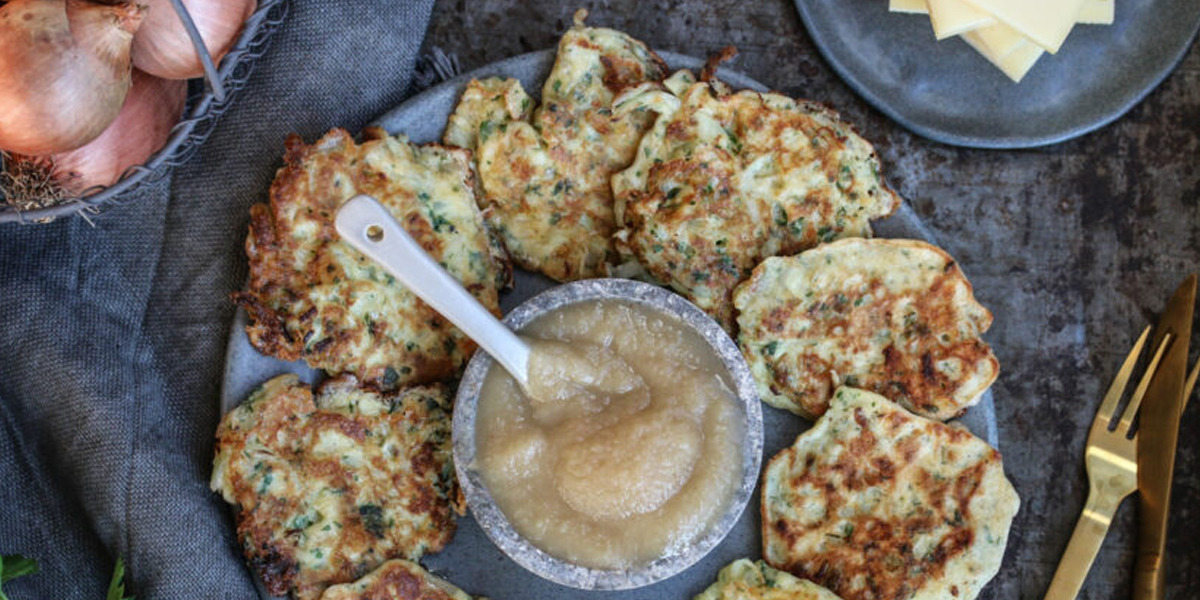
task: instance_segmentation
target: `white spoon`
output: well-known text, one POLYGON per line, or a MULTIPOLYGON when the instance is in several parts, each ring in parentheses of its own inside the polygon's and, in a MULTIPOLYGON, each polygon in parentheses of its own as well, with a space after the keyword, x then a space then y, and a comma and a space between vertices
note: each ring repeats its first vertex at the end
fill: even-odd
POLYGON ((409 236, 386 209, 369 195, 358 195, 346 202, 336 214, 335 228, 345 242, 378 263, 408 289, 461 330, 507 370, 524 390, 529 390, 529 368, 530 346, 510 330, 482 305, 451 275, 428 255, 418 243, 409 236))

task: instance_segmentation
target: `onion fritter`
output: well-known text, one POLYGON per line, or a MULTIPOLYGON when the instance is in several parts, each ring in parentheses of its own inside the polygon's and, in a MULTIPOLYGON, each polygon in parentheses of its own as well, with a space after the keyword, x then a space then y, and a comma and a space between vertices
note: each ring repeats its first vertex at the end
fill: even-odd
POLYGON ((876 392, 927 418, 950 419, 977 401, 998 375, 999 363, 981 336, 992 323, 992 314, 973 298, 972 288, 953 259, 942 250, 919 240, 845 239, 792 256, 768 258, 755 269, 750 279, 738 287, 733 299, 738 311, 738 340, 765 402, 812 419, 824 412, 833 389, 845 384, 876 392))
POLYGON ((246 250, 250 263, 249 291, 234 294, 234 300, 248 311, 251 321, 246 331, 252 344, 262 353, 288 360, 305 359, 310 366, 334 373, 351 373, 365 383, 384 389, 453 378, 473 352, 475 344, 373 262, 340 240, 333 224, 337 209, 349 198, 364 192, 379 200, 424 249, 453 275, 487 308, 499 316, 498 293, 511 276, 503 251, 487 230, 474 197, 474 177, 468 151, 432 145, 417 147, 402 136, 391 137, 379 129, 367 129, 364 142, 357 145, 346 131, 336 128, 310 146, 295 136, 288 137, 285 161, 270 189, 270 205, 253 205, 246 250))
POLYGON ((354 581, 392 557, 415 560, 425 553, 441 550, 454 535, 454 513, 464 514, 465 504, 455 478, 451 455, 451 396, 444 385, 416 387, 387 395, 359 387, 350 375, 327 380, 316 395, 294 375, 282 375, 269 380, 223 418, 218 429, 211 487, 237 508, 237 533, 248 563, 272 595, 290 594, 299 600, 317 599, 328 585, 354 581))
POLYGON ((584 27, 585 10, 576 14, 575 26, 562 35, 554 67, 544 83, 540 105, 529 120, 529 98, 516 80, 487 79, 470 83, 451 117, 443 141, 474 149, 488 220, 518 265, 562 281, 605 276, 617 256, 610 239, 614 229, 610 175, 630 164, 639 141, 653 119, 645 111, 613 115, 612 98, 629 86, 664 78, 666 64, 643 43, 612 29, 584 27))
POLYGON ((692 600, 842 600, 830 591, 810 581, 800 579, 786 572, 774 569, 762 561, 753 561, 743 558, 730 563, 719 572, 717 580, 703 592, 695 596, 692 600))
POLYGON ((789 448, 775 456, 764 470, 762 496, 763 556, 770 565, 823 585, 846 600, 972 600, 1001 566, 1011 522, 1021 502, 1010 482, 1005 478, 1000 453, 963 428, 921 418, 876 394, 846 387, 838 389, 828 411, 789 448))
POLYGON ((634 163, 612 178, 617 223, 616 246, 623 255, 633 257, 653 277, 688 298, 732 332, 733 316, 731 297, 733 290, 764 257, 791 254, 841 237, 871 237, 870 220, 891 215, 901 199, 884 184, 875 150, 833 111, 817 103, 747 90, 732 93, 720 82, 696 82, 688 71, 680 71, 662 86, 647 84, 629 90, 616 100, 618 115, 650 110, 660 115, 643 138, 634 163))
POLYGON ((336 585, 326 589, 320 600, 472 600, 471 596, 444 580, 434 576, 417 564, 406 560, 397 559, 388 561, 368 575, 353 583, 336 585))

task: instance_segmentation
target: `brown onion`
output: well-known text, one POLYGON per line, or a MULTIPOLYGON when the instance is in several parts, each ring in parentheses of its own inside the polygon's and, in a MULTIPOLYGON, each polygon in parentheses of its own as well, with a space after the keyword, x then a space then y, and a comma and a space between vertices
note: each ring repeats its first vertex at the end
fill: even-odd
MULTIPOLYGON (((141 0, 148 4, 150 9, 144 25, 135 37, 132 55, 136 67, 156 76, 171 79, 185 79, 202 76, 204 72, 202 63, 190 38, 170 0, 141 0)), ((245 21, 255 10, 256 0, 182 0, 215 64, 232 48, 245 21)))
POLYGON ((91 187, 113 185, 129 167, 143 163, 165 144, 173 127, 182 117, 187 95, 187 82, 157 78, 134 69, 132 80, 132 87, 120 112, 109 128, 93 141, 78 149, 51 157, 53 180, 72 195, 81 195, 91 187))
POLYGON ((28 155, 41 155, 75 149, 96 138, 118 114, 130 85, 130 48, 133 35, 143 18, 143 8, 131 2, 119 2, 110 5, 81 0, 14 0, 0 7, 0 149, 28 155))

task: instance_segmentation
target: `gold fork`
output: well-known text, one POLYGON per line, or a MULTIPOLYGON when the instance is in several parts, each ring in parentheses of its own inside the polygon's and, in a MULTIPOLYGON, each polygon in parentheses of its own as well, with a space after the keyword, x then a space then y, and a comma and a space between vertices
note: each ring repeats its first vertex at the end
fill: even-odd
POLYGON ((1086 445, 1085 463, 1089 481, 1089 493, 1087 501, 1044 600, 1071 600, 1075 599, 1103 541, 1113 517, 1122 500, 1137 488, 1137 435, 1130 436, 1131 426, 1159 362, 1172 336, 1167 333, 1160 344, 1122 414, 1118 415, 1116 411, 1151 329, 1147 327, 1132 348, 1109 388, 1093 422, 1086 445))
POLYGON ((1190 373, 1184 386, 1184 400, 1183 407, 1185 410, 1196 385, 1198 377, 1200 377, 1200 360, 1197 360, 1190 373))

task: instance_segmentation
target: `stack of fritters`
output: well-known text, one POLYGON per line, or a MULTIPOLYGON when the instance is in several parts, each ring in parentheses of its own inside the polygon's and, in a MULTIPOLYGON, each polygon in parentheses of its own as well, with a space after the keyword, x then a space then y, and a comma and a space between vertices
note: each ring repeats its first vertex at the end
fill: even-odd
POLYGON ((715 583, 693 600, 732 600, 810 598, 814 600, 973 600, 1001 566, 1011 523, 1021 503, 1011 483, 1005 478, 1000 453, 959 425, 949 425, 915 415, 878 394, 842 386, 833 393, 826 412, 815 424, 769 462, 762 476, 761 507, 763 555, 767 564, 741 559, 721 570, 715 583))
POLYGON ((414 387, 398 393, 378 393, 360 387, 350 375, 328 380, 320 388, 315 398, 310 388, 291 374, 272 378, 223 419, 218 431, 211 487, 238 508, 238 535, 248 562, 274 596, 289 593, 299 600, 316 599, 329 584, 353 581, 394 556, 414 559, 444 547, 454 533, 453 511, 463 515, 465 507, 451 463, 450 422, 451 395, 445 385, 414 387))
POLYGON ((871 237, 870 220, 892 214, 901 200, 883 184, 875 150, 832 110, 816 103, 745 90, 734 93, 719 82, 695 82, 687 71, 674 74, 664 85, 643 85, 617 98, 617 114, 634 114, 645 109, 659 114, 654 125, 642 139, 634 164, 612 178, 619 230, 616 235, 618 250, 634 257, 654 278, 690 299, 731 331, 733 322, 732 291, 764 257, 791 254, 841 237, 871 237))
POLYGON ((613 114, 612 99, 627 87, 664 78, 666 64, 641 42, 611 29, 584 27, 585 10, 578 13, 574 25, 560 40, 556 62, 543 87, 540 106, 529 115, 530 100, 516 80, 487 79, 471 82, 451 117, 443 141, 474 150, 489 224, 496 230, 517 264, 560 281, 605 276, 617 258, 610 235, 615 231, 610 175, 630 164, 640 138, 651 123, 652 114, 637 111, 613 114))
POLYGON ((238 507, 238 530, 247 559, 271 592, 305 599, 318 597, 327 585, 352 581, 390 558, 414 559, 442 548, 454 534, 453 513, 463 511, 450 457, 450 394, 444 386, 404 387, 455 379, 475 345, 379 266, 340 240, 332 223, 341 204, 360 192, 377 198, 426 251, 460 281, 485 306, 498 315, 498 293, 511 277, 505 253, 485 223, 477 202, 474 169, 468 150, 434 145, 418 146, 377 129, 365 130, 361 144, 337 128, 309 146, 295 136, 288 138, 285 162, 270 189, 270 204, 253 206, 246 250, 251 264, 249 289, 233 297, 249 314, 248 337, 258 351, 287 360, 301 359, 336 376, 321 386, 315 405, 308 387, 290 376, 273 379, 223 419, 218 435, 212 486, 238 507))
POLYGON ((344 201, 361 192, 376 197, 437 261, 498 315, 498 293, 511 279, 507 260, 560 281, 616 275, 653 279, 692 300, 736 336, 766 402, 819 422, 767 465, 762 497, 764 555, 768 563, 735 560, 697 600, 810 598, 814 600, 973 598, 998 568, 1010 522, 1019 502, 993 449, 959 428, 924 419, 950 419, 978 400, 997 375, 998 363, 981 337, 992 321, 952 258, 928 243, 904 240, 871 240, 871 220, 889 216, 902 200, 884 184, 873 147, 827 107, 777 94, 732 90, 712 76, 724 53, 704 68, 699 81, 686 69, 666 78, 666 65, 645 44, 615 30, 585 27, 583 10, 565 34, 537 105, 515 79, 488 78, 469 82, 446 126, 443 145, 419 146, 370 128, 359 143, 337 128, 310 146, 292 136, 267 204, 253 207, 249 239, 250 286, 234 298, 250 314, 249 339, 263 353, 344 375, 324 383, 316 396, 293 376, 273 378, 221 422, 212 485, 240 509, 238 531, 247 558, 272 593, 330 600, 383 597, 468 599, 467 595, 410 562, 447 544, 462 504, 449 459, 449 394, 442 386, 404 387, 455 379, 475 346, 375 264, 339 240, 332 219, 344 201))

